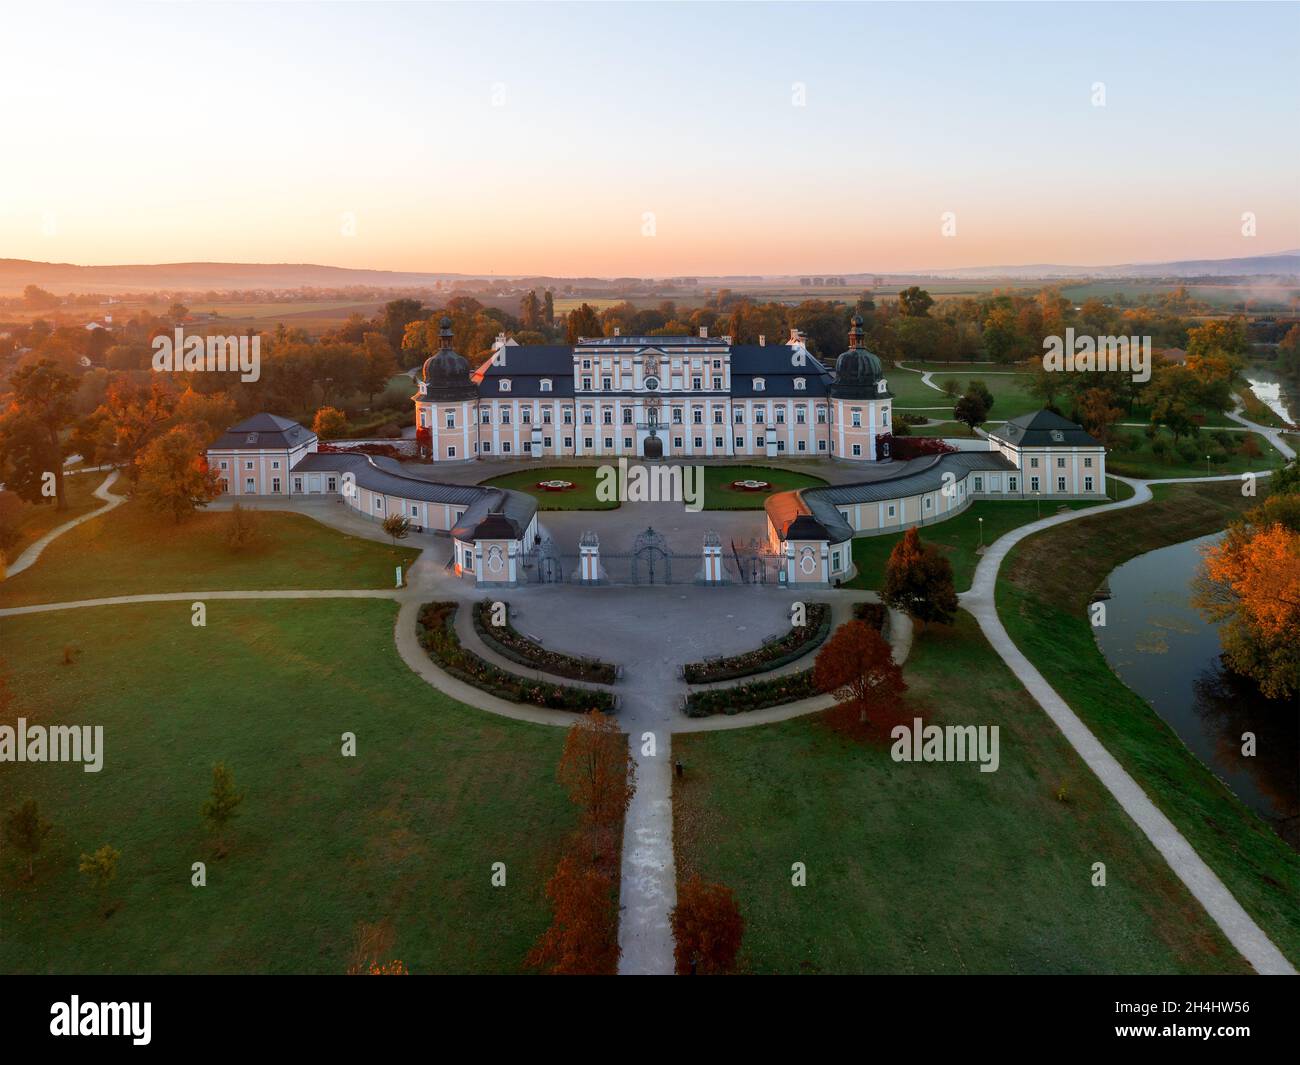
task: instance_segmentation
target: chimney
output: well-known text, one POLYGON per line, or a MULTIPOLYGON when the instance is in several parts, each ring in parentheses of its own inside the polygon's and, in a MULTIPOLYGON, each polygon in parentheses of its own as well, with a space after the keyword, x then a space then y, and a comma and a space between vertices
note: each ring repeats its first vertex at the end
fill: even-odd
POLYGON ((708 338, 708 328, 702 325, 699 329, 699 338, 708 338))
POLYGON ((724 335, 722 338, 723 343, 728 346, 731 346, 733 342, 732 336, 728 335, 724 335))
POLYGON ((804 341, 804 334, 796 328, 792 327, 790 331, 789 346, 801 346, 804 341))
POLYGON ((764 335, 760 334, 758 338, 758 342, 759 346, 765 346, 766 339, 764 335))
POLYGON ((613 336, 618 338, 621 334, 621 330, 620 327, 614 327, 613 336))

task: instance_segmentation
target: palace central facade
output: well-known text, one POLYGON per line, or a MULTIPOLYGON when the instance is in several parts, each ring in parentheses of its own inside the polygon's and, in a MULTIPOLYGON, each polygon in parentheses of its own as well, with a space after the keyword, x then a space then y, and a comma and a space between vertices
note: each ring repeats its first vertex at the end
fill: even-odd
POLYGON ((621 337, 583 339, 573 346, 522 346, 502 335, 484 365, 471 374, 467 361, 451 349, 451 321, 441 320, 439 351, 423 364, 415 397, 417 427, 424 432, 432 461, 454 462, 490 457, 626 457, 631 458, 830 457, 869 462, 877 458, 876 437, 892 432, 890 395, 878 359, 861 347, 861 319, 854 318, 849 350, 839 357, 835 375, 809 353, 798 331, 785 344, 736 345, 727 337, 621 337))

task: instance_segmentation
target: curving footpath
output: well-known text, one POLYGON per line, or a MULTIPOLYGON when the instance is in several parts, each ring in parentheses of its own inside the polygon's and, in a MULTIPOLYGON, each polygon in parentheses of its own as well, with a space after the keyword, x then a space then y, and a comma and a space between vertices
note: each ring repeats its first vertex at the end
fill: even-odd
MULTIPOLYGON (((637 768, 637 789, 625 819, 620 894, 620 974, 670 974, 675 970, 669 915, 676 901, 676 876, 672 837, 672 733, 724 730, 759 726, 825 710, 835 703, 832 696, 820 696, 741 715, 683 719, 676 708, 690 687, 682 679, 634 673, 619 680, 620 719, 637 768), (651 736, 655 754, 641 754, 651 736)), ((1132 498, 1107 505, 1059 514, 1021 526, 991 543, 977 566, 971 589, 959 596, 961 605, 975 617, 990 643, 1086 763, 1145 834, 1242 955, 1261 974, 1295 974, 1295 970, 1180 833, 1013 643, 997 615, 994 595, 999 568, 1013 546, 1040 531, 1071 520, 1140 505, 1151 499, 1152 484, 1240 480, 1238 474, 1198 478, 1144 480, 1119 479, 1135 488, 1132 498)), ((463 584, 450 584, 427 546, 407 573, 408 587, 396 589, 183 592, 124 596, 0 609, 0 617, 127 603, 238 599, 385 598, 400 602, 393 635, 399 656, 425 683, 462 702, 514 720, 568 728, 574 721, 572 713, 511 702, 488 694, 443 672, 418 643, 415 626, 420 605, 441 593, 463 601, 463 584)), ((30 567, 52 539, 126 501, 108 491, 116 471, 95 492, 107 505, 57 528, 29 547, 14 564, 11 574, 30 567)), ((913 634, 911 620, 891 609, 890 640, 895 661, 901 665, 909 655, 913 634)), ((461 638, 479 654, 517 672, 518 665, 503 660, 476 635, 466 609, 456 625, 461 638)), ((1288 459, 1296 456, 1279 431, 1254 424, 1234 412, 1229 417, 1266 437, 1288 459)), ((830 591, 834 626, 846 619, 849 602, 863 598, 863 592, 830 591)), ((345 531, 383 541, 382 532, 349 524, 345 531)), ((792 672, 804 666, 803 658, 774 672, 792 672)), ((729 687, 751 678, 702 687, 729 687)), ((332 514, 324 523, 343 527, 332 514)))
POLYGON ((94 492, 94 496, 105 501, 105 505, 54 528, 27 547, 8 568, 6 573, 0 574, 0 579, 7 579, 31 567, 50 543, 67 532, 93 518, 105 514, 125 502, 127 497, 117 495, 111 492, 110 487, 120 475, 115 468, 94 492))
MULTIPOLYGON (((1027 524, 1000 537, 988 549, 978 565, 971 589, 959 597, 962 606, 975 617, 991 645, 1065 736, 1077 753, 1152 843, 1242 956, 1262 975, 1296 975, 1296 969, 1255 922, 1164 813, 1160 811, 1131 776, 1107 750, 1012 641, 997 613, 995 599, 996 578, 1003 560, 1016 544, 1040 531, 1082 517, 1130 508, 1150 501, 1152 484, 1240 481, 1239 474, 1197 478, 1171 478, 1146 481, 1117 478, 1134 487, 1134 496, 1112 504, 1058 515, 1027 524)), ((1234 414, 1232 418, 1267 437, 1288 460, 1296 455, 1277 430, 1268 430, 1234 414)))

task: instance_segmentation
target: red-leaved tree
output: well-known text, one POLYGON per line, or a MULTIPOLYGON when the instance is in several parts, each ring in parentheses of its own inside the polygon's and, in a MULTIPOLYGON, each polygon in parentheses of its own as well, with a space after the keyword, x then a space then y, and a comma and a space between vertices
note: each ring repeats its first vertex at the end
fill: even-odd
POLYGON ((677 903, 671 914, 675 943, 674 951, 676 972, 680 975, 710 975, 726 973, 734 969, 744 930, 744 921, 731 889, 721 884, 707 883, 695 874, 679 890, 677 903))

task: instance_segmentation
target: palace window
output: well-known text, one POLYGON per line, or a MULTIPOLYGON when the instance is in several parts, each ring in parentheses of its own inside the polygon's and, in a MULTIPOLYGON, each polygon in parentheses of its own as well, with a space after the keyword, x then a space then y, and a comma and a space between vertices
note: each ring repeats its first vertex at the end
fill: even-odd
POLYGON ((581 386, 583 390, 591 390, 591 377, 587 376, 582 377, 582 382, 581 386))
POLYGON ((1086 492, 1092 492, 1094 481, 1092 476, 1085 476, 1084 481, 1084 487, 1086 492))
POLYGON ((483 408, 481 411, 481 424, 491 424, 491 413, 490 408, 483 408))
POLYGON ((624 408, 622 412, 622 424, 629 425, 633 423, 633 410, 630 408, 624 408))
POLYGON ((734 422, 737 424, 744 424, 744 413, 742 409, 736 409, 734 412, 734 422))
POLYGON ((509 392, 511 387, 511 383, 509 379, 503 377, 499 382, 499 392, 509 392))
POLYGON ((703 445, 703 438, 698 436, 694 437, 694 447, 697 449, 702 449, 703 445))
POLYGON ((823 406, 819 406, 817 409, 817 420, 818 424, 825 424, 827 420, 827 408, 823 406))
POLYGON ((794 380, 794 390, 801 391, 806 389, 806 379, 802 377, 796 377, 794 380))
POLYGON ((735 437, 735 448, 739 450, 743 449, 744 445, 744 437, 735 437))
POLYGON ((613 411, 609 408, 604 408, 602 411, 602 423, 608 425, 613 424, 613 411))
POLYGON ((760 377, 754 377, 752 383, 752 387, 755 392, 761 392, 765 390, 765 379, 760 377))
POLYGON ((295 477, 293 481, 294 489, 294 493, 303 493, 303 481, 301 477, 295 477))
POLYGON ((281 492, 281 479, 277 477, 272 479, 272 492, 277 494, 281 492))
POLYGON ((531 408, 527 406, 521 407, 521 422, 526 425, 531 424, 531 408))
POLYGON ((540 380, 539 390, 542 392, 552 392, 552 380, 548 378, 544 378, 540 380))
POLYGON ((697 376, 692 378, 692 390, 702 390, 702 378, 697 376))
POLYGON ((455 413, 452 409, 445 412, 445 427, 449 429, 455 429, 455 413))
POLYGON ((589 450, 591 450, 593 446, 593 438, 584 438, 584 447, 589 450))
POLYGON ((548 425, 552 423, 552 411, 550 407, 544 407, 542 410, 542 420, 543 424, 548 425))
POLYGON ((1083 463, 1085 468, 1092 468, 1093 464, 1093 458, 1090 456, 1084 458, 1084 462, 1083 463))
POLYGON ((573 408, 569 407, 565 407, 563 410, 563 419, 562 417, 563 424, 570 425, 573 421, 573 408))
POLYGON ((1066 477, 1057 477, 1057 492, 1066 492, 1066 477))
POLYGON ((244 467, 246 470, 250 470, 254 469, 254 465, 253 461, 245 461, 244 467))
POLYGON ((857 456, 861 456, 861 445, 855 442, 852 446, 852 455, 856 457, 857 456))
POLYGON ((511 413, 509 408, 503 408, 500 413, 500 424, 505 425, 511 424, 511 413))
POLYGON ((672 422, 675 424, 681 424, 683 420, 682 409, 680 408, 673 408, 672 413, 672 422))
POLYGON ((713 420, 714 424, 723 424, 723 410, 720 408, 715 408, 713 412, 713 420))
POLYGON ((273 460, 271 464, 271 469, 278 470, 280 467, 280 460, 273 460))
POLYGON ((854 427, 861 427, 862 423, 861 416, 861 408, 851 408, 851 425, 854 427))
POLYGON ((613 437, 605 437, 603 443, 604 448, 608 451, 613 449, 613 437))
POLYGON ((548 436, 543 436, 543 447, 549 450, 552 446, 552 437, 548 436))
POLYGON ((796 424, 801 425, 806 424, 806 408, 800 406, 795 409, 796 424))
POLYGON ((827 443, 824 439, 819 439, 817 443, 819 451, 825 451, 827 443))
POLYGON ((626 450, 630 450, 632 446, 632 439, 626 436, 623 440, 623 448, 626 450))
POLYGON ((1056 460, 1056 464, 1058 469, 1064 469, 1066 464, 1064 456, 1058 456, 1056 460))
POLYGON ((776 422, 779 426, 785 424, 785 408, 783 407, 777 407, 775 412, 776 422))
POLYGON ((457 450, 455 445, 449 445, 447 449, 447 457, 450 459, 454 459, 457 454, 457 450))
POLYGON ((612 390, 612 378, 608 377, 602 377, 602 390, 612 390))
POLYGON ((1031 479, 1031 491, 1038 492, 1040 488, 1040 478, 1034 475, 1031 479))
POLYGON ((593 423, 593 412, 591 408, 584 408, 582 412, 583 424, 585 425, 589 425, 593 423))

